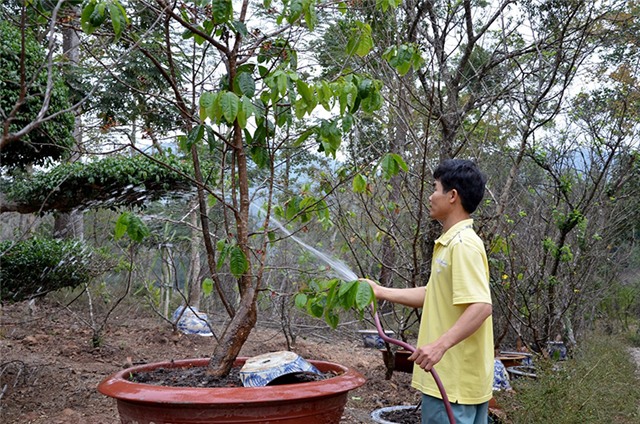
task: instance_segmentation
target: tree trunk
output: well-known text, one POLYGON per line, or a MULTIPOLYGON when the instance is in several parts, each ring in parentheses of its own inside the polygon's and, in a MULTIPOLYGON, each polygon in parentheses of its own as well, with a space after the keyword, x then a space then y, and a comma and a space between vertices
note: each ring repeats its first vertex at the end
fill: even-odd
MULTIPOLYGON (((68 239, 74 238, 82 240, 84 236, 84 224, 83 219, 84 211, 78 209, 67 213, 56 213, 54 216, 54 227, 53 238, 68 239)), ((68 66, 71 68, 77 67, 79 62, 79 47, 80 41, 74 27, 72 25, 63 31, 63 53, 68 60, 68 66)), ((78 160, 81 156, 79 147, 82 142, 82 131, 81 110, 77 109, 74 113, 75 122, 75 126, 73 134, 75 141, 72 154, 69 160, 74 161, 78 160)), ((69 13, 77 18, 76 7, 69 13)))
POLYGON ((66 213, 54 213, 54 222, 53 237, 57 239, 77 239, 82 240, 84 236, 84 212, 80 210, 76 210, 66 213))
POLYGON ((190 306, 200 308, 201 294, 201 287, 200 276, 201 268, 200 253, 201 239, 202 239, 198 222, 197 199, 191 203, 193 211, 190 215, 191 233, 189 270, 186 282, 188 284, 187 299, 190 306))
MULTIPOLYGON (((228 374, 236 357, 249 336, 257 321, 257 314, 256 297, 260 282, 259 276, 254 277, 252 272, 249 242, 248 223, 250 202, 249 195, 247 162, 243 142, 241 129, 236 119, 234 124, 233 141, 233 147, 237 172, 239 205, 234 210, 237 234, 236 235, 238 245, 242 250, 249 265, 246 271, 239 279, 239 285, 240 303, 235 314, 219 340, 210 361, 209 373, 215 376, 219 376, 228 374)), ((228 66, 233 70, 235 65, 232 63, 228 66)), ((230 79, 232 82, 235 75, 231 73, 230 79)))

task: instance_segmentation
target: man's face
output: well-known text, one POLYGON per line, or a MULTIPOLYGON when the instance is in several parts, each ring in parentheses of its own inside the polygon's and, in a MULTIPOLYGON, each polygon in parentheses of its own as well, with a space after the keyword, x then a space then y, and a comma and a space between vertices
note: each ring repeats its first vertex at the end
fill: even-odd
POLYGON ((430 218, 440 221, 446 217, 449 212, 451 205, 450 201, 449 201, 451 197, 450 192, 446 193, 443 189, 442 185, 439 180, 435 180, 433 184, 433 193, 429 196, 430 206, 430 218))

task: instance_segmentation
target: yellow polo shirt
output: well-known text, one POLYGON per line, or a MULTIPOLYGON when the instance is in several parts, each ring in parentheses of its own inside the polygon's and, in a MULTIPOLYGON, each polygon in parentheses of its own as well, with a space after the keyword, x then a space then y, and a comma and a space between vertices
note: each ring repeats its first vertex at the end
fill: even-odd
MULTIPOLYGON (((476 303, 492 303, 489 285, 489 269, 484 245, 473 229, 473 219, 467 219, 456 224, 435 241, 430 278, 425 288, 426 292, 417 345, 421 346, 433 342, 454 325, 464 311, 467 304, 476 303)), ((492 318, 488 317, 476 332, 447 351, 439 363, 434 367, 442 382, 450 402, 473 405, 483 403, 491 399, 494 368, 494 358, 492 318)), ((412 386, 426 395, 442 398, 431 374, 414 365, 412 386)))

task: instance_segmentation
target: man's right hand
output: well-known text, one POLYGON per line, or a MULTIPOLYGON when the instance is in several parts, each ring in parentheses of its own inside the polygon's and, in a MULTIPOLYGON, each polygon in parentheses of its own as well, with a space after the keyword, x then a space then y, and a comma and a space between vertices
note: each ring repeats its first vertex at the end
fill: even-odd
POLYGON ((369 284, 371 287, 376 298, 377 299, 381 298, 380 297, 380 293, 382 288, 378 283, 373 280, 365 278, 359 278, 359 281, 365 282, 369 284))

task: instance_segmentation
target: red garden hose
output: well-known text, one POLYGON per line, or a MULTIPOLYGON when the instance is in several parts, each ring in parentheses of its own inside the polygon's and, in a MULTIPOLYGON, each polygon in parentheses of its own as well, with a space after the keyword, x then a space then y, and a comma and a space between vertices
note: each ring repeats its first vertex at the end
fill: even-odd
MULTIPOLYGON (((455 424, 455 418, 447 395, 440 379, 434 368, 431 368, 430 372, 435 382, 442 397, 449 420, 450 424, 455 424)), ((379 318, 377 312, 374 312, 373 317, 379 336, 385 341, 399 346, 413 353, 416 349, 412 346, 402 341, 388 337, 385 333, 383 329, 379 318)))

